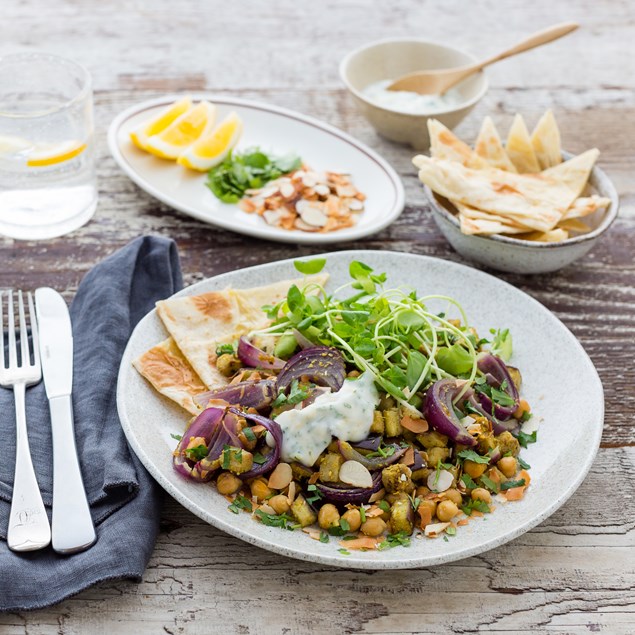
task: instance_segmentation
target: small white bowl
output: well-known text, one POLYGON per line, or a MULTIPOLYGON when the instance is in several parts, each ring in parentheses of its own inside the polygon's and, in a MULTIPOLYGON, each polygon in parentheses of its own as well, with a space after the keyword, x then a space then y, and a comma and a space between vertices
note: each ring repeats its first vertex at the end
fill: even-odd
POLYGON ((445 111, 426 114, 412 114, 396 111, 380 105, 369 99, 362 91, 369 85, 380 80, 396 79, 402 75, 420 70, 429 70, 462 66, 476 61, 475 57, 457 49, 418 38, 392 38, 365 45, 349 53, 340 63, 340 75, 362 113, 381 136, 397 142, 409 144, 416 150, 426 150, 430 143, 427 126, 428 119, 435 118, 451 129, 460 123, 487 91, 488 82, 484 72, 477 73, 456 86, 456 91, 464 98, 458 105, 450 106, 445 111))
MULTIPOLYGON (((595 166, 590 175, 589 184, 594 193, 610 199, 612 203, 604 210, 600 210, 582 219, 593 229, 589 232, 555 243, 534 242, 500 235, 484 236, 462 234, 454 205, 446 199, 435 194, 425 185, 424 190, 430 202, 434 220, 445 237, 456 251, 466 258, 500 271, 523 274, 532 274, 552 272, 567 266, 590 251, 599 239, 609 228, 618 215, 619 199, 615 186, 603 170, 595 166)), ((566 160, 574 155, 563 152, 563 156, 566 160)))

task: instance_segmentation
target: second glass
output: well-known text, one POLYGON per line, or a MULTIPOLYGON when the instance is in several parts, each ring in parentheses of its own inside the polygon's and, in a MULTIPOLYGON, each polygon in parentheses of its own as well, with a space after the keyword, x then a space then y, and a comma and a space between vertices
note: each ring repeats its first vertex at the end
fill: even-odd
POLYGON ((88 71, 76 63, 53 55, 38 53, 26 53, 0 56, 0 235, 26 240, 51 238, 63 235, 84 225, 94 214, 97 203, 97 193, 94 162, 93 118, 91 79, 88 71))

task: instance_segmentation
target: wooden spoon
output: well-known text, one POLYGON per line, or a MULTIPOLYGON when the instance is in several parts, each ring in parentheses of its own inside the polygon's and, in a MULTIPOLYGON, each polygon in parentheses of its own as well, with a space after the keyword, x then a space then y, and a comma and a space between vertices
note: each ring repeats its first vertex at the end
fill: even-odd
POLYGON ((538 32, 514 46, 494 56, 473 64, 455 68, 426 71, 420 71, 408 74, 401 77, 388 86, 388 90, 395 91, 408 91, 423 94, 442 94, 469 76, 498 61, 553 41, 577 29, 579 25, 575 23, 566 23, 550 27, 538 32))

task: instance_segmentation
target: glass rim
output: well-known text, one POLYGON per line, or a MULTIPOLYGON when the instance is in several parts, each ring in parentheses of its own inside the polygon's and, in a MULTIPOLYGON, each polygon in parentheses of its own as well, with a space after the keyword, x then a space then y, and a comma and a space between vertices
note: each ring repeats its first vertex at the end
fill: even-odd
POLYGON ((90 74, 86 67, 71 59, 55 54, 44 52, 18 52, 14 53, 0 54, 0 68, 7 62, 16 62, 33 60, 42 61, 46 61, 71 68, 76 72, 81 82, 81 85, 76 95, 57 106, 51 108, 43 111, 39 111, 35 114, 22 114, 3 112, 0 108, 0 117, 19 119, 28 119, 46 116, 66 110, 87 97, 91 90, 92 86, 92 79, 90 74))

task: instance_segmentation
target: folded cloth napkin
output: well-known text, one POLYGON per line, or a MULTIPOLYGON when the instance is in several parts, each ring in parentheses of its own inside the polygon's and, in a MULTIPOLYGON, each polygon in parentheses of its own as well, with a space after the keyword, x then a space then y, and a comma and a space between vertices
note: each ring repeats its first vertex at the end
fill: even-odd
MULTIPOLYGON (((121 578, 139 579, 146 567, 158 533, 161 496, 159 488, 128 447, 117 415, 116 390, 119 364, 128 339, 137 322, 154 307, 155 302, 170 296, 182 288, 182 277, 175 242, 159 237, 140 237, 93 268, 83 279, 70 309, 74 340, 73 400, 77 446, 86 490, 98 536, 96 544, 85 552, 62 557, 49 548, 34 552, 12 553, 6 542, 15 460, 15 417, 12 391, 0 387, 0 429, 3 433, 0 448, 0 611, 34 609, 56 603, 102 580, 121 578)), ((27 389, 27 420, 31 453, 44 501, 50 518, 52 498, 52 467, 50 415, 44 384, 27 389)))

